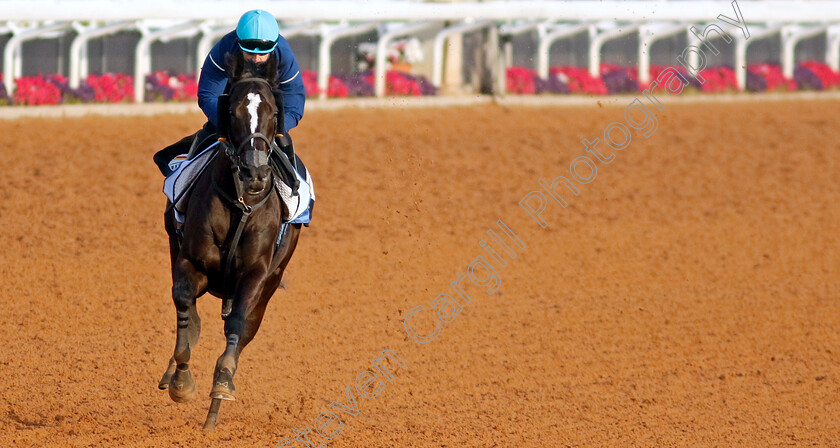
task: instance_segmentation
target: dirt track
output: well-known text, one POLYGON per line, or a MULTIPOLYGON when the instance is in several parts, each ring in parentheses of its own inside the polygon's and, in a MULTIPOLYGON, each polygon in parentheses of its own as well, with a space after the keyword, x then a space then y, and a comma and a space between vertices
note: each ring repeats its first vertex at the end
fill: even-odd
MULTIPOLYGON (((551 202, 543 215, 550 227, 542 230, 517 204, 524 195, 539 188, 537 179, 568 175, 569 161, 584 153, 579 139, 599 137, 604 126, 623 117, 621 108, 469 108, 309 113, 294 138, 314 174, 319 198, 313 227, 305 229, 287 275, 288 289, 275 294, 259 334, 243 355, 236 375, 238 400, 222 406, 218 431, 202 432, 213 366, 224 345, 218 299, 202 298, 203 337, 191 361, 201 399, 179 406, 155 388, 174 346, 175 321, 162 212, 161 178, 150 161, 155 150, 200 126, 201 116, 0 121, 3 148, 0 189, 0 276, 4 284, 0 305, 0 358, 5 384, 0 390, 0 446, 200 446, 273 447, 296 428, 310 427, 332 401, 347 401, 343 392, 383 349, 393 350, 407 364, 375 399, 356 397, 359 415, 341 417, 345 427, 329 447, 536 446, 837 446, 840 433, 840 101, 831 102, 668 106, 659 115, 659 130, 647 141, 639 136, 589 183, 565 210, 551 202), (412 307, 430 304, 483 251, 477 243, 500 218, 527 244, 500 274, 501 286, 493 296, 471 286, 472 303, 428 345, 407 338, 402 321, 412 307)), ((431 330, 431 320, 417 319, 417 328, 431 330)))

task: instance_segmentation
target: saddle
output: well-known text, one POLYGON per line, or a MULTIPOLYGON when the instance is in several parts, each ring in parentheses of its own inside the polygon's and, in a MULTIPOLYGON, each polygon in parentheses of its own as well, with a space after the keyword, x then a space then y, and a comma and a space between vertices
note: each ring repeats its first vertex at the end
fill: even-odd
MULTIPOLYGON (((285 203, 288 214, 283 216, 283 223, 302 224, 308 227, 315 199, 315 195, 312 180, 304 164, 296 154, 292 153, 294 164, 290 161, 288 152, 280 150, 279 145, 273 145, 274 148, 269 158, 269 163, 275 176, 275 188, 281 199, 285 203)), ((170 171, 164 182, 164 192, 174 209, 177 224, 182 222, 195 181, 203 172, 220 149, 218 139, 215 134, 198 131, 188 153, 174 157, 169 163, 170 171)))
MULTIPOLYGON (((292 188, 292 194, 296 194, 299 187, 299 183, 298 176, 303 179, 307 179, 307 170, 301 159, 297 155, 294 151, 291 139, 288 137, 288 133, 275 139, 277 144, 271 153, 269 159, 269 163, 276 178, 280 179, 288 186, 292 188), (277 153, 278 149, 282 153, 277 153)), ((191 160, 196 156, 218 141, 219 134, 215 133, 210 133, 201 128, 195 135, 189 151, 187 152, 186 160, 191 160)), ((172 159, 174 163, 178 156, 172 159)))

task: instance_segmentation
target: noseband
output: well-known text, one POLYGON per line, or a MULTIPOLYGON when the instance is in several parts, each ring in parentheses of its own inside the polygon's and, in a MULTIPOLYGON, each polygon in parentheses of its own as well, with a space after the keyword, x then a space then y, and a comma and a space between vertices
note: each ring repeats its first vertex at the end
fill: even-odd
MULTIPOLYGON (((223 196, 247 214, 258 208, 264 204, 270 196, 270 194, 265 196, 260 202, 252 206, 245 203, 244 198, 244 186, 240 174, 242 167, 238 154, 244 145, 248 144, 252 138, 260 138, 268 143, 270 140, 261 133, 253 133, 236 148, 226 140, 219 142, 230 161, 232 168, 232 174, 237 196, 235 201, 228 197, 226 193, 220 188, 216 188, 223 196)), ((246 154, 246 159, 252 158, 253 166, 260 167, 268 164, 268 155, 261 151, 255 149, 246 154)), ((267 188, 271 187, 273 181, 269 181, 267 188)), ((270 142, 270 151, 274 150, 270 142)))

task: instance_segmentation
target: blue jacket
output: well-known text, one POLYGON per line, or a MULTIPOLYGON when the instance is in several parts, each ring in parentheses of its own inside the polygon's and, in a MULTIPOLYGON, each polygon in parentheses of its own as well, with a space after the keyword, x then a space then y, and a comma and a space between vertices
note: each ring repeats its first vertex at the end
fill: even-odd
MULTIPOLYGON (((199 106, 212 124, 217 127, 218 115, 217 108, 218 96, 224 93, 228 80, 226 60, 227 54, 241 50, 234 30, 223 37, 212 49, 206 58, 202 68, 198 86, 198 102, 199 106)), ((303 116, 305 100, 305 89, 299 67, 294 55, 286 39, 280 36, 278 44, 273 53, 273 57, 278 59, 278 70, 279 88, 283 93, 285 114, 284 115, 284 124, 287 132, 295 127, 303 116)))

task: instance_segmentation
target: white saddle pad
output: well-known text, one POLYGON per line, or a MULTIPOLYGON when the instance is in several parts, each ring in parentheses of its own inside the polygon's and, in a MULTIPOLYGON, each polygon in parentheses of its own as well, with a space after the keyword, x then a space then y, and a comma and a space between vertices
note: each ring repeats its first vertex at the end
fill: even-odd
MULTIPOLYGON (((218 150, 219 143, 217 141, 192 159, 182 161, 177 167, 164 181, 163 192, 174 205, 175 218, 179 223, 183 223, 190 189, 195 181, 210 163, 218 150)), ((310 202, 315 200, 315 195, 312 180, 307 169, 306 179, 302 178, 298 172, 296 174, 300 183, 297 194, 292 196, 292 188, 278 179, 275 180, 275 186, 279 195, 284 202, 289 213, 283 218, 284 222, 301 223, 309 223, 309 217, 308 210, 310 202)), ((179 156, 174 159, 172 163, 176 163, 179 156)))

